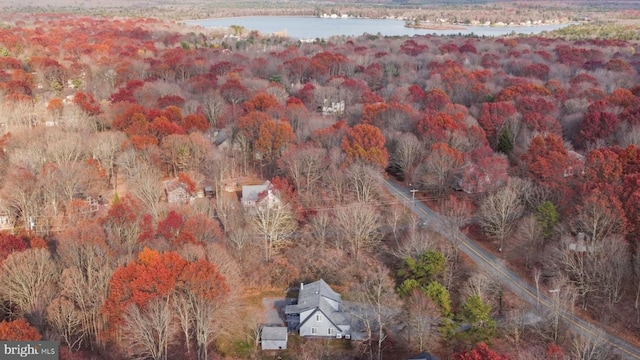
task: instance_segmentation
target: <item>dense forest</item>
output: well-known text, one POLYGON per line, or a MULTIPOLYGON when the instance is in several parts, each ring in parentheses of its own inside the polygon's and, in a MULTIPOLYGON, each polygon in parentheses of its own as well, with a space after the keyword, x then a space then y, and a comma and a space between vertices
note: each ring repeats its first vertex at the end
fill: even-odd
POLYGON ((417 36, 409 38, 367 35, 324 39, 311 43, 250 33, 221 35, 163 20, 51 14, 11 14, 0 17, 0 179, 0 340, 60 340, 62 359, 181 358, 269 358, 258 346, 263 296, 283 296, 298 284, 323 278, 349 301, 372 304, 369 336, 363 343, 296 338, 282 358, 405 358, 426 350, 447 359, 606 359, 614 356, 605 343, 581 338, 562 323, 561 311, 573 311, 637 343, 640 326, 640 99, 638 42, 618 39, 578 40, 534 36, 499 38, 417 36), (554 296, 556 311, 546 312, 530 326, 522 318, 531 309, 460 253, 455 239, 422 225, 402 203, 386 193, 381 183, 383 177, 397 181, 471 237, 500 256, 506 265, 554 296), (240 196, 243 186, 260 184, 270 180, 269 192, 260 193, 257 202, 276 196, 276 202, 251 207, 240 196))

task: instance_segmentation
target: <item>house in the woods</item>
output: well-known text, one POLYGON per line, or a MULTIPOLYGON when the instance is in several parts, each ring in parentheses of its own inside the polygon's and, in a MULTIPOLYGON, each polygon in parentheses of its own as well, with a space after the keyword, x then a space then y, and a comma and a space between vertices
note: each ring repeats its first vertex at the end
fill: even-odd
POLYGON ((578 253, 594 252, 597 248, 586 234, 580 231, 578 234, 574 236, 570 234, 566 234, 561 237, 562 244, 566 244, 566 246, 570 251, 578 253))
POLYGON ((333 290, 323 279, 307 284, 301 284, 298 297, 296 304, 285 306, 285 312, 289 329, 298 332, 300 336, 309 337, 323 337, 343 339, 351 339, 351 318, 349 313, 343 311, 341 295, 333 290))
POLYGON ((247 209, 252 209, 261 208, 259 209, 271 208, 280 204, 280 198, 274 193, 273 188, 270 182, 266 181, 265 183, 257 185, 248 185, 242 186, 242 197, 241 201, 244 208, 247 209))
POLYGON ((233 137, 230 131, 223 129, 212 134, 211 138, 213 143, 217 146, 217 148, 223 151, 240 151, 241 149, 240 145, 235 140, 234 142, 233 137))
POLYGON ((9 213, 7 212, 2 211, 1 213, 0 211, 0 231, 9 231, 13 230, 14 226, 15 219, 11 217, 9 213))
POLYGON ((261 331, 261 346, 262 350, 283 350, 287 348, 287 340, 288 336, 287 327, 281 326, 264 326, 261 331))
POLYGON ((175 178, 175 179, 168 180, 164 181, 164 185, 165 195, 168 203, 173 204, 189 204, 191 200, 191 195, 188 190, 187 185, 175 178))
POLYGON ((341 115, 344 113, 345 109, 345 104, 344 100, 337 102, 330 102, 329 99, 324 99, 322 109, 322 115, 324 116, 335 115, 341 115))
POLYGON ((507 171, 507 163, 503 162, 504 166, 499 166, 499 163, 490 168, 470 162, 469 162, 462 166, 454 177, 453 177, 452 188, 458 191, 463 191, 469 194, 477 194, 490 192, 506 183, 509 177, 507 171))
POLYGON ((567 154, 567 165, 564 171, 563 177, 567 177, 575 175, 583 175, 584 173, 586 160, 585 156, 582 155, 570 149, 567 154))
POLYGON ((267 209, 272 209, 281 205, 281 201, 279 197, 270 189, 265 193, 258 197, 257 205, 258 209, 263 211, 267 209))

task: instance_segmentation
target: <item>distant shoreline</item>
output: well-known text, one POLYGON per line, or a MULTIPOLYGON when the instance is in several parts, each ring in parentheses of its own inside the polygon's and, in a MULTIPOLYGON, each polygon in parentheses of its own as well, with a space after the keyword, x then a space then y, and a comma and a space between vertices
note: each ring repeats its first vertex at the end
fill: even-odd
POLYGON ((303 39, 329 38, 333 36, 360 36, 365 33, 372 34, 379 33, 386 36, 411 36, 424 34, 447 35, 472 34, 478 36, 501 36, 521 32, 527 34, 538 34, 543 31, 553 31, 565 25, 558 25, 512 26, 517 24, 490 26, 492 25, 475 25, 468 26, 458 23, 424 22, 416 24, 402 19, 376 18, 333 18, 329 20, 324 17, 308 16, 262 16, 225 17, 196 20, 185 20, 180 23, 189 26, 195 26, 218 31, 236 26, 232 33, 239 35, 244 31, 255 30, 262 34, 282 34, 285 27, 287 37, 303 39), (415 24, 421 27, 410 27, 415 24))
POLYGON ((203 18, 197 19, 179 20, 176 22, 192 22, 207 21, 211 21, 229 19, 237 19, 257 17, 275 17, 273 18, 282 17, 290 17, 313 18, 322 18, 314 15, 246 15, 244 16, 227 16, 223 17, 203 18))
POLYGON ((467 28, 463 26, 455 25, 451 25, 447 24, 443 25, 428 24, 430 25, 422 24, 417 25, 409 24, 405 24, 405 27, 410 28, 416 29, 433 30, 466 30, 467 28))
POLYGON ((186 23, 206 21, 224 20, 229 19, 237 19, 267 17, 271 17, 275 18, 282 17, 316 18, 321 19, 339 20, 344 19, 388 20, 403 21, 405 22, 404 27, 413 29, 441 31, 448 30, 466 30, 469 26, 480 27, 491 27, 508 28, 531 27, 557 25, 568 25, 581 23, 577 21, 573 21, 552 23, 515 24, 514 23, 478 24, 452 24, 448 23, 438 24, 417 24, 409 23, 406 19, 381 17, 353 17, 343 18, 339 17, 335 18, 323 16, 311 15, 247 15, 243 16, 230 16, 194 19, 180 20, 176 22, 186 23))

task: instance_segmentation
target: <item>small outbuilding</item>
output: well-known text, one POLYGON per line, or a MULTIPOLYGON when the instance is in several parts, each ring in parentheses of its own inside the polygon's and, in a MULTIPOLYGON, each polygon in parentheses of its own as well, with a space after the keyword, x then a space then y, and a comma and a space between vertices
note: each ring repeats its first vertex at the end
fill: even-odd
POLYGON ((261 333, 261 346, 262 350, 283 350, 287 348, 287 327, 277 326, 263 326, 261 333))

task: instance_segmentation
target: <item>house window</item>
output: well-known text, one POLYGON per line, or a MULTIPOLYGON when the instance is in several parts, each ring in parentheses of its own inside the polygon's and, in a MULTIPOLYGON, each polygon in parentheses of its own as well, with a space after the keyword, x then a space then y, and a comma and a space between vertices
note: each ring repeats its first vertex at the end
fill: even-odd
POLYGON ((335 329, 333 327, 329 327, 327 331, 328 335, 334 335, 335 333, 335 329))
POLYGON ((317 335, 318 333, 318 328, 316 327, 312 327, 311 330, 311 334, 313 335, 317 335))
POLYGON ((321 314, 316 314, 316 322, 322 322, 323 320, 323 315, 321 314))

